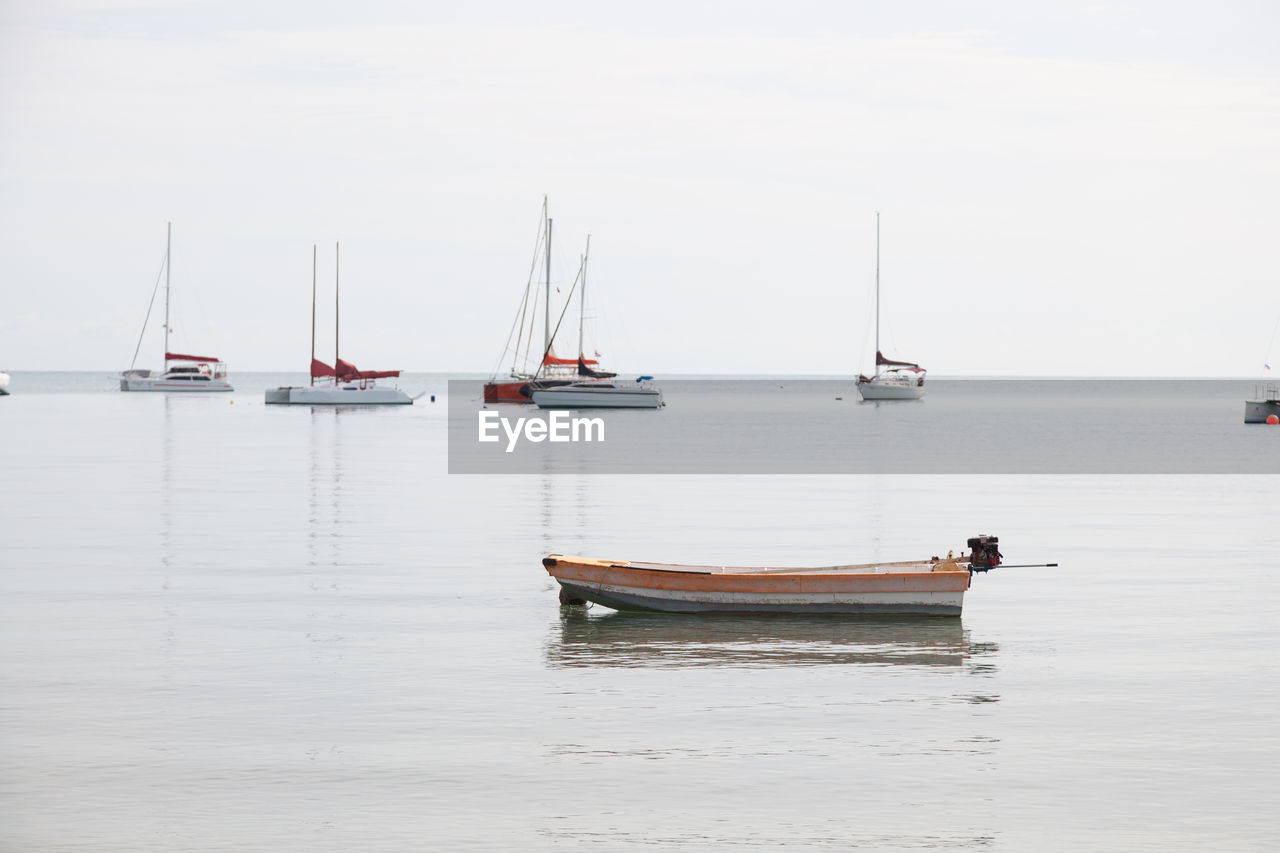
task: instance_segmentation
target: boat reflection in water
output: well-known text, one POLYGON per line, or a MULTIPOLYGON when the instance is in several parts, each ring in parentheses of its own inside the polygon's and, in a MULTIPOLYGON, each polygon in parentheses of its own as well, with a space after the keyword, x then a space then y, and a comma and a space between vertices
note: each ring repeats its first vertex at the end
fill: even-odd
POLYGON ((718 615, 712 618, 692 618, 681 614, 620 612, 592 615, 585 612, 565 612, 551 630, 546 649, 547 664, 555 668, 621 667, 626 668, 728 667, 757 668, 784 666, 883 665, 926 667, 964 667, 980 670, 992 668, 980 659, 997 651, 995 644, 971 642, 960 620, 920 616, 828 616, 772 614, 768 615, 718 615))

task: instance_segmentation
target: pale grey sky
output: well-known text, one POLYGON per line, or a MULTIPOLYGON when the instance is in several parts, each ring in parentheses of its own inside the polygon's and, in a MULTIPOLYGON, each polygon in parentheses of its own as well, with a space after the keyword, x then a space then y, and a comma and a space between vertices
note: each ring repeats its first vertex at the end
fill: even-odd
MULTIPOLYGON (((556 275, 565 292, 587 233, 592 234, 593 340, 610 367, 633 373, 855 373, 869 368, 876 209, 882 211, 883 344, 888 355, 920 361, 935 375, 1258 375, 1280 308, 1280 58, 1273 46, 1279 16, 1273 3, 949 3, 837 2, 361 4, 9 0, 0 13, 0 369, 120 369, 128 365, 164 248, 165 221, 174 221, 175 347, 220 355, 237 370, 305 369, 309 349, 311 243, 321 243, 321 353, 331 352, 332 242, 342 241, 343 356, 366 368, 483 372, 495 367, 526 280, 543 193, 556 221, 556 275)), ((161 344, 154 336, 138 366, 156 366, 161 344)))

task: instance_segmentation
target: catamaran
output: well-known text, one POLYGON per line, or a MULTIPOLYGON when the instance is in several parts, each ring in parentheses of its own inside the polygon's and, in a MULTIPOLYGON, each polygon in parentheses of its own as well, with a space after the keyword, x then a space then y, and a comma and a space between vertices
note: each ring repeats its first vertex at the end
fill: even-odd
POLYGON ((318 359, 315 354, 316 323, 316 248, 313 244, 313 290, 310 386, 284 386, 265 391, 265 403, 272 404, 367 406, 372 405, 399 405, 412 404, 415 399, 397 387, 379 386, 377 380, 399 377, 401 371, 364 371, 339 357, 339 316, 338 255, 339 247, 335 243, 335 354, 334 367, 318 359))
POLYGON ((880 213, 876 211, 876 266, 875 279, 876 301, 875 341, 876 349, 876 367, 873 376, 860 375, 855 383, 862 400, 884 400, 919 399, 923 396, 926 371, 915 363, 888 359, 882 354, 880 346, 880 213))
MULTIPOLYGON (((170 306, 171 284, 171 223, 169 223, 163 267, 165 280, 164 369, 160 371, 134 368, 146 330, 151 310, 149 306, 130 369, 123 371, 120 378, 120 391, 211 392, 229 392, 233 390, 228 380, 226 365, 216 357, 171 352, 169 348, 171 328, 170 306)), ((152 305, 156 294, 153 288, 152 305)))

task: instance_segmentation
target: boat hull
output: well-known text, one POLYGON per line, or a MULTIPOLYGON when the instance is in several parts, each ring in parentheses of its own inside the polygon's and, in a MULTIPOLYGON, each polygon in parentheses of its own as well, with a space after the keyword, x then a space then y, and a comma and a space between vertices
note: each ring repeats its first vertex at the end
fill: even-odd
POLYGON ((505 382, 489 381, 483 387, 483 399, 485 403, 511 403, 532 404, 534 401, 530 395, 533 390, 557 387, 572 384, 578 379, 539 379, 505 382))
POLYGON ((863 400, 916 400, 922 398, 925 388, 921 385, 907 385, 871 383, 856 382, 858 392, 863 400))
POLYGON ((604 408, 660 408, 663 404, 661 391, 656 389, 622 389, 616 388, 598 389, 571 387, 534 390, 531 395, 535 404, 544 409, 564 408, 569 409, 604 408))
POLYGON ((483 399, 485 403, 517 403, 530 404, 534 402, 527 392, 529 381, 521 381, 517 382, 488 382, 483 387, 483 399))
POLYGON ((268 389, 265 393, 265 400, 267 404, 322 406, 410 405, 414 401, 409 395, 397 388, 360 387, 353 385, 336 388, 303 386, 268 389))
POLYGON ((1273 414, 1280 418, 1280 400, 1263 400, 1259 401, 1245 401, 1244 423, 1265 423, 1268 416, 1273 414))
POLYGON ((549 574, 559 582, 566 596, 620 610, 686 613, 808 613, 960 615, 970 573, 951 562, 946 570, 931 570, 931 563, 835 568, 827 570, 709 570, 704 567, 654 567, 660 564, 639 564, 552 555, 543 560, 549 574))
POLYGON ((178 392, 182 393, 203 392, 230 392, 235 389, 225 380, 213 379, 207 381, 191 380, 176 380, 160 378, 130 377, 122 377, 120 381, 120 390, 130 392, 178 392))

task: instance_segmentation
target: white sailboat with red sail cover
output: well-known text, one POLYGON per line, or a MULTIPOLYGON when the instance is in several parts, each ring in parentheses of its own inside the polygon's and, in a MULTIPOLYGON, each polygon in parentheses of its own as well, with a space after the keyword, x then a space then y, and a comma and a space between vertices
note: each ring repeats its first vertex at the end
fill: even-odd
POLYGON ((499 379, 497 370, 482 389, 485 403, 533 403, 532 391, 558 387, 609 374, 600 371, 597 357, 588 359, 582 351, 580 333, 579 354, 576 359, 558 357, 554 350, 551 323, 551 256, 552 222, 548 214, 547 201, 545 195, 530 274, 516 320, 511 329, 502 359, 510 352, 512 360, 508 375, 499 379), (545 276, 543 280, 543 343, 540 360, 531 360, 538 305, 538 283, 535 278, 540 259, 545 259, 545 276))
POLYGON ((335 359, 333 367, 315 357, 316 277, 316 250, 313 245, 313 291, 310 384, 306 386, 284 386, 265 391, 265 402, 269 404, 362 406, 373 405, 399 405, 412 404, 414 399, 395 386, 377 385, 377 380, 400 377, 400 370, 380 371, 361 370, 339 356, 338 274, 337 270, 338 248, 335 244, 335 359))
POLYGON ((876 273, 875 277, 876 299, 876 322, 875 326, 876 366, 873 376, 860 375, 855 383, 862 400, 916 400, 923 396, 926 371, 915 363, 888 359, 880 351, 880 213, 876 211, 876 273))
MULTIPOLYGON (((169 347, 171 327, 170 309, 171 279, 171 223, 169 223, 163 267, 165 280, 164 369, 160 371, 134 368, 145 332, 151 309, 149 306, 130 369, 123 371, 120 378, 120 391, 207 392, 229 392, 233 390, 228 380, 226 365, 216 357, 171 352, 169 347)), ((152 305, 156 297, 153 289, 152 305)))

